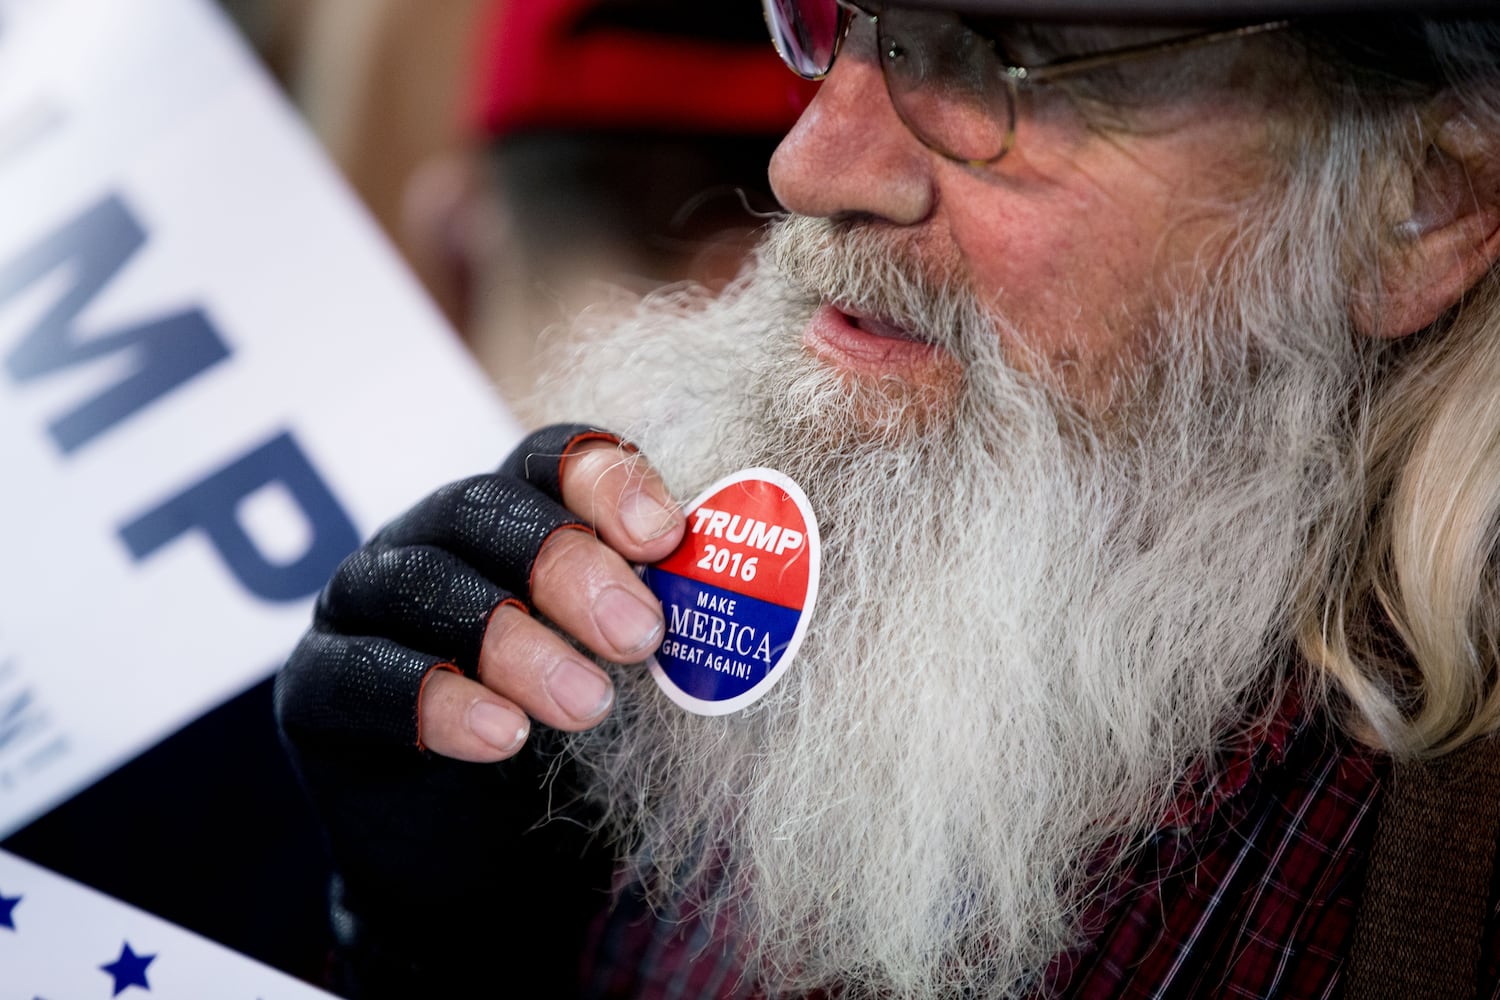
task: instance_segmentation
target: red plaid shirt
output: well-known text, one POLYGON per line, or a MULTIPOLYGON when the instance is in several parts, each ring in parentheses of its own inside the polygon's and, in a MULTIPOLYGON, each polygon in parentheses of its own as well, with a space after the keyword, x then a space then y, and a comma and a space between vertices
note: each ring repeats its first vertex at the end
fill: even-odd
MULTIPOLYGON (((1056 958, 1042 979, 1036 995, 1047 998, 1287 997, 1324 999, 1338 992, 1375 825, 1376 808, 1389 760, 1354 745, 1314 719, 1303 719, 1293 703, 1206 788, 1201 784, 1133 862, 1121 885, 1086 918, 1087 945, 1056 958)), ((743 979, 733 939, 726 928, 656 917, 639 901, 627 895, 598 924, 594 966, 584 971, 586 996, 696 1000, 757 995, 743 979)), ((1481 995, 1496 996, 1494 930, 1481 995)))

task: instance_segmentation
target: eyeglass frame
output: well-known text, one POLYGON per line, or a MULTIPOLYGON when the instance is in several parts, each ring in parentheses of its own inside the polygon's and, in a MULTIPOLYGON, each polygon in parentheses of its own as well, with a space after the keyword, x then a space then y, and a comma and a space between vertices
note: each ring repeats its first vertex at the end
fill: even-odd
MULTIPOLYGON (((937 145, 911 124, 902 111, 902 102, 893 90, 884 54, 877 52, 882 76, 893 106, 907 130, 926 147, 951 161, 970 167, 987 167, 1001 160, 1015 145, 1020 87, 1048 83, 1058 78, 1123 62, 1128 62, 1287 29, 1294 23, 1291 18, 1191 33, 1163 40, 1068 56, 1032 66, 1008 64, 996 49, 996 40, 975 32, 999 58, 1009 93, 1009 116, 1001 149, 991 157, 977 159, 955 154, 937 145)), ((849 15, 832 43, 826 68, 814 75, 802 74, 787 53, 783 51, 777 31, 771 30, 773 44, 785 65, 797 76, 812 81, 823 80, 831 71, 855 18, 849 15)), ((879 15, 852 0, 834 0, 835 4, 852 15, 867 17, 876 31, 877 46, 880 40, 879 15)), ((762 0, 769 24, 769 6, 775 0, 762 0)))

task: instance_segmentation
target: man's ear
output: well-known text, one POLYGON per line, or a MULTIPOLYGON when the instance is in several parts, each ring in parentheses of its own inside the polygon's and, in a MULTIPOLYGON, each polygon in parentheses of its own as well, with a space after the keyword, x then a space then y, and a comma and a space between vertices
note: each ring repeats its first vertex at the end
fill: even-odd
POLYGON ((1397 221, 1383 244, 1378 271, 1370 283, 1379 287, 1356 287, 1351 316, 1359 332, 1388 339, 1404 336, 1428 327, 1453 306, 1491 269, 1500 253, 1500 136, 1483 133, 1467 114, 1459 111, 1449 114, 1433 136, 1423 163, 1414 171, 1406 218, 1397 221))

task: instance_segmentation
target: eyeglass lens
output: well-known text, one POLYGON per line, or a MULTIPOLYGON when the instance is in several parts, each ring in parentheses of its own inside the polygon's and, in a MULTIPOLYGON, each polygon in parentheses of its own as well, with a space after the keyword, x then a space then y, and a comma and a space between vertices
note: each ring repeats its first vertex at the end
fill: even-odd
POLYGON ((906 125, 927 145, 954 159, 977 163, 988 163, 1003 154, 1011 144, 1015 125, 1014 84, 992 43, 963 24, 957 15, 913 12, 895 9, 882 12, 877 23, 877 46, 893 106, 906 125))
POLYGON ((807 79, 820 79, 829 71, 850 14, 834 0, 763 0, 764 15, 777 51, 794 72, 807 79))
MULTIPOLYGON (((887 9, 878 12, 876 45, 893 106, 904 123, 922 142, 954 160, 986 164, 1000 157, 1012 143, 1015 123, 1014 84, 990 42, 964 25, 957 15, 887 9)), ((763 0, 764 13, 776 48, 790 68, 803 78, 818 79, 828 72, 851 16, 863 32, 870 18, 854 15, 836 0, 763 0)))

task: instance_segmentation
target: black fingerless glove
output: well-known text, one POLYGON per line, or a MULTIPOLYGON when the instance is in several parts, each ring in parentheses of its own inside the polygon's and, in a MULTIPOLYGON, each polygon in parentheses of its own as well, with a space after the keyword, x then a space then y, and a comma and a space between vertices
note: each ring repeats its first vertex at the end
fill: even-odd
POLYGON ((565 768, 548 751, 551 734, 537 726, 526 749, 499 765, 468 764, 424 752, 418 722, 422 688, 434 670, 453 670, 474 678, 486 626, 501 606, 528 607, 532 567, 543 544, 556 530, 593 530, 561 506, 560 479, 566 458, 584 441, 619 439, 588 427, 560 424, 527 437, 496 472, 445 486, 392 522, 342 564, 318 601, 314 623, 276 680, 275 708, 283 737, 325 826, 337 878, 331 901, 343 972, 337 987, 359 998, 475 996, 530 982, 550 996, 568 995, 585 923, 605 900, 609 860, 588 835, 588 816, 566 814, 578 805, 565 768), (541 824, 546 817, 575 820, 541 824))

